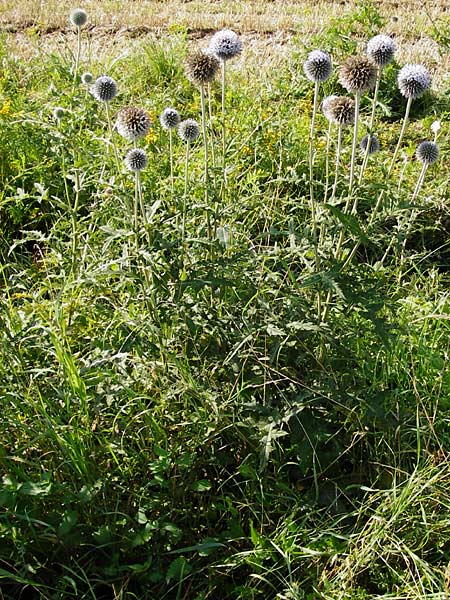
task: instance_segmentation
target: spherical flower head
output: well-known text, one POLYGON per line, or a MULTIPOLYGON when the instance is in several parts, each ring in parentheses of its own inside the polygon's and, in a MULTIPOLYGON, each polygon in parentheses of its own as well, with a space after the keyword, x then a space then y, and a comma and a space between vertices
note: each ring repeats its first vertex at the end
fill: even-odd
POLYGON ((62 119, 65 113, 65 109, 59 106, 53 108, 53 115, 54 119, 58 121, 62 119))
POLYGON ((330 120, 329 114, 328 113, 330 105, 334 99, 338 98, 338 96, 336 95, 330 95, 325 97, 322 101, 321 105, 321 109, 326 118, 330 120))
POLYGON ((178 134, 181 139, 186 142, 190 143, 196 140, 199 134, 199 126, 197 122, 193 119, 186 119, 179 124, 178 129, 178 134))
POLYGON ((377 72, 373 63, 367 56, 350 56, 342 65, 339 72, 339 81, 344 88, 350 93, 357 94, 363 93, 371 89, 375 84, 377 72))
POLYGON ((364 153, 368 150, 368 154, 371 155, 377 153, 380 149, 380 143, 378 137, 373 134, 367 134, 361 139, 360 146, 362 152, 364 153))
POLYGON ((81 75, 81 82, 86 85, 91 84, 93 80, 93 76, 90 72, 86 72, 81 75))
POLYGON ((115 81, 110 76, 103 75, 97 78, 90 90, 92 94, 98 101, 107 102, 111 101, 116 97, 117 93, 117 85, 115 81))
POLYGON ((313 82, 324 82, 332 75, 332 64, 330 55, 326 52, 319 50, 314 50, 308 54, 308 56, 303 66, 306 77, 313 82))
POLYGON ((138 148, 134 148, 129 150, 124 160, 126 167, 129 171, 138 172, 142 171, 146 166, 148 162, 147 153, 142 149, 138 148))
POLYGON ((166 107, 163 111, 160 116, 160 121, 161 125, 164 129, 169 130, 176 128, 180 122, 181 118, 177 110, 171 107, 166 107))
POLYGON ((417 159, 425 165, 429 166, 438 160, 439 156, 439 148, 437 144, 433 142, 429 141, 424 141, 417 146, 416 153, 417 159))
POLYGON ((242 43, 238 35, 233 30, 224 29, 215 33, 212 38, 209 45, 209 51, 222 61, 226 61, 240 54, 242 50, 242 43))
POLYGON ((70 11, 69 20, 72 25, 78 28, 80 28, 86 24, 87 22, 87 13, 83 9, 77 8, 70 11))
POLYGON ((219 60, 212 54, 201 50, 195 52, 188 57, 186 64, 186 74, 189 80, 195 85, 200 87, 205 84, 210 83, 213 81, 220 65, 219 60))
POLYGON ((407 98, 412 98, 414 99, 419 97, 430 87, 431 81, 431 77, 427 69, 423 65, 415 64, 406 64, 400 71, 398 75, 398 83, 399 89, 402 95, 407 98))
POLYGON ((343 127, 349 126, 353 124, 355 119, 355 103, 354 99, 346 96, 338 96, 331 100, 330 101, 328 106, 326 115, 329 120, 337 124, 338 126, 343 127))
POLYGON ((123 137, 129 141, 134 141, 147 135, 151 127, 152 124, 149 113, 143 109, 132 107, 125 107, 119 111, 117 115, 116 126, 118 133, 123 137))
POLYGON ((369 58, 373 60, 375 64, 382 68, 388 65, 393 59, 396 48, 393 39, 389 36, 381 34, 373 37, 368 42, 366 51, 369 58))

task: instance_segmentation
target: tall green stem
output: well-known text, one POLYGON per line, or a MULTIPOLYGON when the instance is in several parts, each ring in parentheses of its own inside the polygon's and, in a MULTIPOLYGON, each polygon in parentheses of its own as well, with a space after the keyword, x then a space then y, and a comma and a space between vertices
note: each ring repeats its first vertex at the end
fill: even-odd
POLYGON ((184 178, 184 191, 183 198, 182 221, 182 243, 184 243, 185 237, 185 226, 186 218, 187 202, 188 180, 188 171, 190 148, 190 142, 187 142, 186 145, 185 163, 184 178))
POLYGON ((382 71, 380 65, 377 68, 377 74, 375 86, 374 95, 372 103, 372 110, 369 124, 369 128, 368 141, 366 149, 364 153, 363 163, 362 163, 359 177, 358 184, 361 184, 362 178, 367 165, 368 159, 370 152, 371 141, 372 137, 374 124, 375 120, 376 107, 382 71))
POLYGON ((329 158, 331 139, 331 135, 332 123, 330 120, 328 124, 327 137, 326 145, 325 168, 325 179, 324 204, 327 200, 329 185, 329 158))
POLYGON ((402 126, 399 137, 392 159, 388 172, 387 176, 389 177, 391 175, 395 162, 398 152, 400 148, 403 137, 405 131, 409 116, 411 106, 412 102, 412 97, 409 97, 407 103, 404 117, 402 126))
POLYGON ((201 109, 202 121, 202 129, 204 149, 204 191, 205 209, 207 225, 208 239, 211 240, 212 236, 209 209, 209 178, 208 165, 209 161, 208 154, 208 144, 206 124, 205 95, 205 89, 203 83, 200 88, 201 109))
POLYGON ((105 104, 108 126, 110 137, 110 141, 113 147, 115 158, 117 168, 119 175, 121 171, 120 167, 120 163, 117 148, 114 140, 113 133, 112 123, 111 119, 109 103, 110 102, 106 101, 105 104))
POLYGON ((351 160, 350 170, 349 189, 348 191, 349 197, 346 204, 346 209, 347 211, 350 201, 350 196, 352 192, 353 186, 355 166, 356 152, 358 137, 359 114, 360 98, 360 94, 356 92, 355 97, 355 119, 354 126, 352 147, 351 160))
POLYGON ((226 185, 226 135, 225 112, 225 102, 226 80, 226 62, 224 59, 222 62, 222 74, 221 107, 222 131, 222 148, 223 168, 222 199, 224 200, 225 191, 226 185))
POLYGON ((81 52, 81 27, 77 26, 77 48, 76 52, 74 70, 73 79, 72 92, 74 91, 76 83, 77 76, 78 74, 79 64, 81 52))
POLYGON ((335 197, 338 179, 339 167, 342 142, 342 128, 340 125, 338 128, 338 133, 336 153, 335 162, 335 174, 333 187, 332 192, 331 201, 333 201, 335 197))
POLYGON ((170 128, 169 131, 169 152, 170 168, 171 190, 172 200, 173 202, 174 192, 174 184, 173 163, 173 135, 172 128, 170 128))
MULTIPOLYGON (((311 222, 313 242, 314 249, 315 267, 316 272, 319 272, 320 266, 318 247, 316 208, 314 194, 314 137, 318 100, 319 83, 317 80, 315 83, 312 115, 309 136, 309 180, 310 194, 311 216, 311 222)), ((317 300, 319 320, 321 313, 321 305, 320 292, 318 292, 317 300)))

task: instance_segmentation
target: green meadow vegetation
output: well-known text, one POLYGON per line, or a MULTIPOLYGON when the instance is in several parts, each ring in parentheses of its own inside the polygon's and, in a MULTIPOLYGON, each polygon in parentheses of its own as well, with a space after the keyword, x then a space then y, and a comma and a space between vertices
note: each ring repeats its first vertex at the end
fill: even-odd
MULTIPOLYGON (((58 44, 25 58, 15 54, 13 35, 0 37, 0 599, 317 600, 446 600, 450 592, 450 219, 449 162, 450 82, 448 72, 435 79, 439 64, 412 65, 402 81, 397 53, 382 68, 365 56, 368 40, 385 32, 386 22, 374 3, 364 2, 306 39, 294 31, 290 56, 268 69, 234 37, 229 61, 192 51, 207 47, 212 35, 193 43, 187 28, 178 25, 158 38, 147 34, 125 51, 92 52, 83 13, 72 14, 71 30, 58 44), (381 148, 372 154, 359 149, 366 134, 376 135, 381 148), (176 113, 199 126, 179 128, 176 113), (168 106, 174 108, 173 121, 159 119, 168 106), (332 95, 347 97, 328 105, 321 102, 332 95), (355 72, 349 57, 359 56, 355 72)), ((450 51, 450 28, 443 18, 431 30, 443 61, 450 51)))

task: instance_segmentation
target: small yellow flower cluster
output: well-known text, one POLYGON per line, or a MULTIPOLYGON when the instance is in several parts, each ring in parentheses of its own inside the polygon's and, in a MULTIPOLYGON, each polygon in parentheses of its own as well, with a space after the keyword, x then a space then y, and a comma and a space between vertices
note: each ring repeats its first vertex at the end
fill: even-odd
POLYGON ((3 106, 0 109, 0 115, 2 116, 6 116, 10 115, 11 111, 11 100, 7 99, 3 102, 3 106))
POLYGON ((154 129, 150 129, 149 133, 144 138, 146 142, 150 144, 155 142, 158 138, 158 134, 156 133, 154 129))

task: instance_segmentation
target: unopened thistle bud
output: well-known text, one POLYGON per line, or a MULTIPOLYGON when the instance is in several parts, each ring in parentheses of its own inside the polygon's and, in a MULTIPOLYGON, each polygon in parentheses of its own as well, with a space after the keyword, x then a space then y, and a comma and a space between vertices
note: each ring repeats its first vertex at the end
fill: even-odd
POLYGON ((164 109, 160 116, 160 122, 162 127, 167 130, 173 129, 177 127, 181 119, 180 115, 176 109, 169 107, 164 109))
POLYGON ((83 26, 87 23, 87 13, 83 9, 78 8, 74 9, 70 12, 69 20, 72 25, 78 28, 82 27, 83 26))
POLYGON ((212 54, 201 50, 195 52, 188 57, 186 64, 186 74, 188 78, 194 85, 199 86, 213 82, 220 65, 219 60, 212 54))
POLYGON ((86 85, 91 84, 93 80, 93 76, 90 72, 86 72, 81 75, 81 82, 86 85))
POLYGON ((367 134, 361 139, 360 146, 362 152, 365 154, 366 150, 370 156, 380 150, 380 144, 379 140, 376 135, 367 134), (367 149, 368 145, 369 146, 368 151, 367 149))
POLYGON ((374 86, 376 79, 376 69, 372 61, 367 56, 350 56, 342 65, 339 72, 339 81, 344 88, 350 93, 357 94, 363 93, 369 90, 374 86))
POLYGON ((142 149, 138 148, 134 148, 129 151, 126 156, 124 160, 127 169, 134 172, 139 172, 143 170, 146 166, 148 162, 147 153, 142 149))
POLYGON ((119 111, 117 115, 116 126, 118 132, 121 136, 130 141, 134 141, 142 137, 146 136, 152 124, 149 113, 143 109, 132 107, 125 107, 119 111))
POLYGON ((386 35, 379 34, 369 40, 366 51, 368 56, 380 67, 385 67, 393 60, 396 47, 392 38, 386 35))
POLYGON ((430 87, 431 81, 431 77, 427 69, 423 65, 413 64, 406 64, 400 71, 398 75, 398 83, 399 89, 402 95, 407 98, 412 98, 414 99, 419 97, 430 87))
POLYGON ((324 82, 332 75, 332 64, 330 55, 326 52, 319 50, 314 50, 308 54, 308 56, 303 66, 306 77, 313 82, 324 82))
POLYGON ((209 45, 209 51, 222 61, 226 61, 240 54, 242 50, 242 43, 239 37, 233 30, 224 29, 215 33, 212 38, 209 45))
POLYGON ((199 126, 197 122, 193 119, 188 119, 181 122, 178 127, 178 134, 181 139, 186 142, 192 142, 196 140, 199 134, 199 126))

